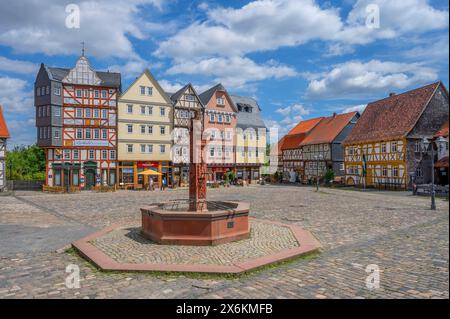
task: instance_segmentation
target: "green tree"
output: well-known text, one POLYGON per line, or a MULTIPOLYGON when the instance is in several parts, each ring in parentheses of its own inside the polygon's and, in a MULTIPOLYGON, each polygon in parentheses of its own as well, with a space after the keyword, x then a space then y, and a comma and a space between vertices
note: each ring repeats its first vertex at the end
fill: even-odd
POLYGON ((328 169, 326 172, 324 177, 325 179, 326 184, 330 184, 334 179, 335 175, 333 170, 332 169, 328 169))
POLYGON ((6 158, 7 178, 15 180, 45 180, 45 155, 43 150, 35 145, 30 146, 17 146, 12 150, 7 152, 6 158))

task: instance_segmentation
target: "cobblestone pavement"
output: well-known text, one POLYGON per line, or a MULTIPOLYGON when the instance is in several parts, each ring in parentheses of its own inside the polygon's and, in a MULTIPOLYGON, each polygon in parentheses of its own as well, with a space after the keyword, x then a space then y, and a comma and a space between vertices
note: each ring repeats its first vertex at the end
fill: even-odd
POLYGON ((128 227, 114 230, 101 237, 94 240, 92 244, 113 259, 121 263, 166 264, 190 264, 223 265, 229 266, 239 263, 276 253, 286 249, 290 249, 300 246, 290 228, 261 222, 251 221, 251 237, 247 239, 215 246, 181 246, 173 245, 169 246, 159 245, 141 236, 140 231, 140 227, 128 227))
POLYGON ((187 189, 169 190, 163 192, 122 192, 102 194, 87 193, 64 195, 46 194, 29 192, 17 193, 15 197, 0 196, 0 298, 269 298, 449 298, 449 234, 448 201, 437 199, 438 211, 429 210, 429 198, 396 193, 359 192, 350 190, 322 189, 318 194, 310 188, 287 186, 253 186, 244 188, 211 189, 208 194, 208 200, 243 200, 251 203, 251 216, 299 225, 311 231, 322 242, 323 250, 318 256, 299 260, 232 279, 221 276, 208 276, 131 273, 101 273, 77 255, 55 250, 88 233, 117 222, 138 223, 140 216, 139 207, 148 203, 187 198, 187 189), (69 289, 65 287, 66 267, 69 263, 80 266, 81 284, 80 289, 69 289), (380 289, 366 289, 366 266, 374 264, 380 268, 380 289), (37 240, 39 244, 31 245, 37 240))

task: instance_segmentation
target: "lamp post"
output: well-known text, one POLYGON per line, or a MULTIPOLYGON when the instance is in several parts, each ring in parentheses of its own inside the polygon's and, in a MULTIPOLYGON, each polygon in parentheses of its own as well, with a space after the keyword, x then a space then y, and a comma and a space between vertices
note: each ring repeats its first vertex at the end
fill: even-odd
POLYGON ((424 153, 428 153, 428 149, 431 144, 431 192, 431 210, 436 210, 435 198, 435 194, 434 175, 434 148, 431 142, 431 141, 424 137, 422 141, 422 149, 424 153))
POLYGON ((316 190, 318 193, 319 189, 319 161, 324 157, 321 155, 315 155, 314 157, 316 161, 316 190))

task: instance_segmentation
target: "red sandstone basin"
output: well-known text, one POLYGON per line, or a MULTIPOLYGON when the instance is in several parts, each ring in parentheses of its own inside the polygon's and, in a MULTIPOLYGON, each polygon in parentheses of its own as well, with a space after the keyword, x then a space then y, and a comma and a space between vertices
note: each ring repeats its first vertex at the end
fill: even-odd
MULTIPOLYGON (((202 212, 195 212, 179 209, 167 209, 167 203, 157 204, 141 208, 142 218, 142 233, 144 237, 160 244, 175 245, 196 245, 201 246, 216 245, 249 238, 250 234, 249 217, 249 212, 250 204, 242 202, 222 202, 213 210, 208 207, 208 211, 202 212), (220 207, 225 209, 216 209, 220 207)), ((212 202, 208 202, 208 206, 213 206, 212 202)))

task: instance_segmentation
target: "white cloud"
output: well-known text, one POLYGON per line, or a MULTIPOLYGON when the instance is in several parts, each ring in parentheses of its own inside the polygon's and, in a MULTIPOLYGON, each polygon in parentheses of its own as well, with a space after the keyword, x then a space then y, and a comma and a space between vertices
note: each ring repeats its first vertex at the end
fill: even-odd
POLYGON ((215 82, 221 82, 226 86, 232 88, 241 88, 250 82, 268 79, 269 78, 279 78, 295 76, 297 73, 294 69, 287 66, 281 65, 273 61, 270 61, 262 65, 258 65, 253 61, 247 58, 235 57, 230 58, 211 58, 202 60, 197 62, 191 61, 183 61, 172 66, 167 72, 169 74, 200 74, 208 76, 213 76, 215 82))
POLYGON ((15 60, 9 59, 5 57, 0 56, 0 71, 4 71, 22 74, 32 74, 36 73, 39 68, 40 67, 36 64, 26 61, 15 60))
POLYGON ((185 84, 180 83, 176 82, 172 82, 162 79, 164 80, 159 80, 158 82, 165 92, 172 93, 174 93, 181 89, 185 84))
POLYGON ((357 105, 348 107, 342 110, 342 113, 348 113, 358 111, 361 115, 365 109, 367 105, 365 104, 360 104, 362 105, 357 105))
POLYGON ((158 29, 158 24, 142 21, 139 16, 139 10, 142 5, 153 5, 160 9, 163 4, 163 0, 100 0, 96 1, 88 0, 76 2, 80 8, 80 29, 68 29, 65 25, 66 15, 65 8, 66 2, 47 0, 34 1, 30 0, 23 1, 11 1, 0 10, 0 45, 8 46, 21 53, 44 53, 48 55, 71 54, 80 52, 80 43, 85 40, 88 54, 102 57, 111 56, 126 58, 137 56, 128 37, 134 37, 140 39, 147 39, 150 30, 158 29))
POLYGON ((0 77, 0 103, 3 107, 4 113, 19 113, 26 114, 30 112, 34 113, 34 109, 33 90, 27 90, 27 82, 21 79, 14 78, 8 77, 0 77))
POLYGON ((303 120, 306 115, 310 114, 310 110, 301 104, 295 104, 285 107, 278 108, 275 112, 281 115, 282 119, 278 121, 271 119, 266 121, 267 126, 270 127, 277 128, 279 131, 281 136, 285 135, 285 134, 301 121, 303 120))
POLYGON ((367 97, 376 94, 383 93, 387 93, 397 89, 403 89, 413 85, 421 84, 433 81, 437 79, 438 75, 435 69, 415 63, 384 62, 377 60, 372 60, 368 62, 352 61, 336 65, 328 72, 316 79, 310 81, 306 94, 308 98, 333 98, 367 97))

